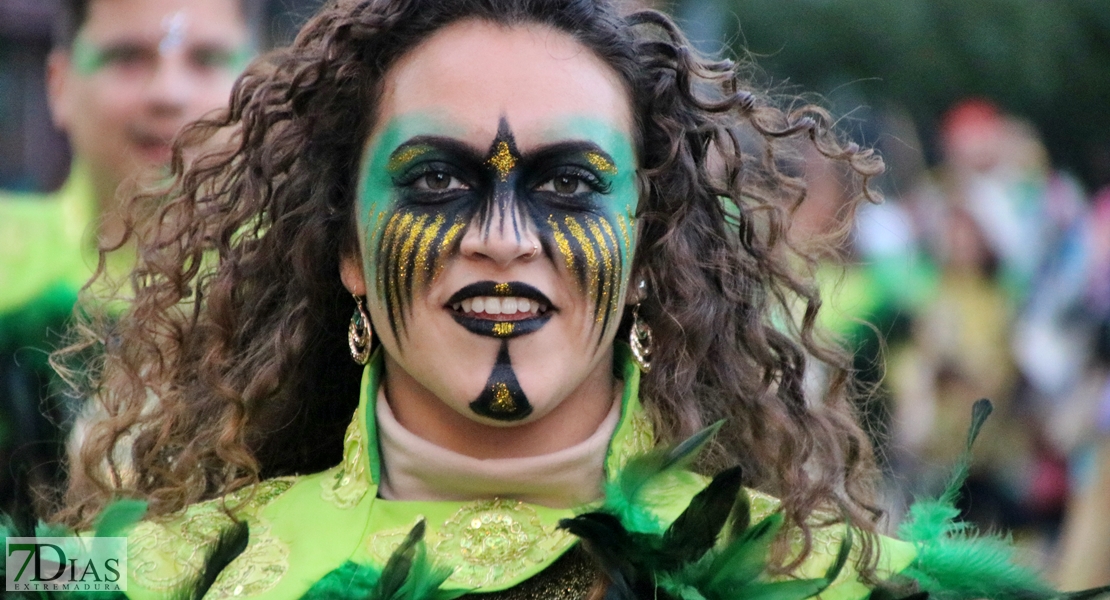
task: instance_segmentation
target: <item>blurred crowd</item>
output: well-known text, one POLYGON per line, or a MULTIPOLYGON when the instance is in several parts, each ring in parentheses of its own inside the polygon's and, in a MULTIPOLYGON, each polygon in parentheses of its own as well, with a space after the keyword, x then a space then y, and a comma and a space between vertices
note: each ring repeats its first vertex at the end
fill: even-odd
MULTIPOLYGON (((963 500, 966 517, 982 527, 1013 531, 1069 589, 1110 581, 1110 532, 1105 515, 1110 511, 1110 432, 1110 188, 1090 194, 1069 174, 1055 170, 1034 128, 984 99, 967 99, 948 111, 937 134, 942 161, 882 204, 863 206, 855 216, 853 241, 821 270, 827 301, 825 322, 855 349, 858 371, 873 384, 872 399, 865 407, 888 472, 895 503, 939 491, 964 447, 972 404, 981 397, 992 400, 995 410, 975 448, 972 471, 963 500)), ((845 188, 837 173, 814 159, 807 171, 813 203, 799 215, 800 237, 835 226, 845 188)))
MULTIPOLYGON (((826 295, 825 324, 853 347, 860 377, 873 388, 864 408, 890 482, 893 514, 913 495, 938 492, 963 448, 972 402, 985 396, 996 408, 976 450, 964 507, 969 518, 983 526, 1009 529, 1042 555, 1064 588, 1090 587, 1110 581, 1110 441, 1110 188, 1091 192, 1066 173, 1055 170, 1034 128, 983 99, 970 99, 950 109, 937 136, 943 159, 911 184, 888 195, 886 203, 865 206, 854 215, 852 244, 831 256, 819 272, 826 295)), ((68 137, 73 159, 65 184, 55 193, 0 193, 0 466, 0 510, 11 513, 32 504, 25 490, 57 480, 61 443, 53 424, 74 419, 57 400, 45 354, 56 343, 81 286, 96 266, 95 245, 113 243, 120 227, 117 198, 164 175, 171 137, 184 123, 224 104, 237 72, 260 45, 257 19, 248 0, 93 0, 56 33, 45 71, 52 123, 68 137)), ((838 173, 814 157, 807 170, 812 196, 798 212, 794 236, 800 240, 844 225, 845 186, 838 173)), ((124 270, 128 254, 125 246, 119 263, 105 268, 124 270)))

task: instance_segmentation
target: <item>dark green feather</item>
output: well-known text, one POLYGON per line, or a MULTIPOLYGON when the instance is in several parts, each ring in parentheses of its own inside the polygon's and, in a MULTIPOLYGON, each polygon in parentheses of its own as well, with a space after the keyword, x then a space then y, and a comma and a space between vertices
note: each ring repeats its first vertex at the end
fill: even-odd
POLYGON ((741 486, 741 470, 738 466, 725 470, 715 476, 709 485, 695 496, 684 511, 671 525, 663 535, 662 546, 669 556, 664 568, 671 567, 699 559, 714 545, 736 502, 741 486))
POLYGON ((95 536, 100 537, 112 537, 125 536, 127 530, 140 521, 145 515, 148 507, 147 502, 133 499, 119 499, 107 505, 97 518, 94 526, 95 536))
POLYGON ((215 542, 208 551, 205 561, 200 574, 190 590, 186 592, 183 596, 199 600, 207 593, 220 573, 237 557, 246 549, 249 539, 249 527, 246 521, 238 521, 230 526, 221 530, 215 542))

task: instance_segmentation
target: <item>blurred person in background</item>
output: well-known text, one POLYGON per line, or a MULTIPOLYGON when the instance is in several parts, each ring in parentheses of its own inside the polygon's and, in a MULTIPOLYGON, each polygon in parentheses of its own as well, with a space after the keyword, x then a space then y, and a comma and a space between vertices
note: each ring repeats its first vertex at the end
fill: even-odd
MULTIPOLYGON (((187 123, 227 105, 234 80, 254 51, 253 18, 256 5, 249 0, 64 0, 56 25, 54 48, 47 61, 48 94, 53 122, 69 137, 74 161, 65 184, 53 194, 0 194, 0 466, 0 510, 26 516, 43 491, 56 481, 62 438, 57 425, 69 418, 62 398, 44 402, 51 394, 52 373, 46 359, 73 308, 79 290, 97 267, 97 246, 116 246, 123 237, 119 198, 129 196, 141 185, 158 181, 169 169, 172 137, 187 123)), ((108 255, 107 270, 125 273, 134 251, 125 249, 108 255)))

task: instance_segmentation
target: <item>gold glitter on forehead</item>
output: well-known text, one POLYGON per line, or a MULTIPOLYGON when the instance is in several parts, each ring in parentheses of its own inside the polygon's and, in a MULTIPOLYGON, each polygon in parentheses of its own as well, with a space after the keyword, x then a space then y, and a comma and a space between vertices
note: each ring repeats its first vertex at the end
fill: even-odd
POLYGON ((609 160, 607 158, 596 152, 588 152, 585 156, 589 163, 600 172, 609 175, 614 175, 618 173, 616 166, 609 160))
POLYGON ((497 151, 486 162, 497 170, 500 181, 505 182, 507 180, 509 173, 515 166, 517 161, 513 155, 507 142, 500 141, 497 147, 497 151))
POLYGON ((511 413, 516 411, 516 405, 512 398, 511 393, 506 383, 499 382, 494 384, 493 388, 494 394, 494 399, 490 406, 490 410, 494 412, 505 413, 511 413))
POLYGON ((386 166, 387 172, 393 173, 403 167, 408 163, 431 150, 430 146, 419 145, 408 147, 400 151, 393 154, 389 159, 386 166))
POLYGON ((511 335, 515 329, 515 323, 509 322, 499 322, 494 324, 493 331, 494 335, 500 337, 505 337, 511 335))

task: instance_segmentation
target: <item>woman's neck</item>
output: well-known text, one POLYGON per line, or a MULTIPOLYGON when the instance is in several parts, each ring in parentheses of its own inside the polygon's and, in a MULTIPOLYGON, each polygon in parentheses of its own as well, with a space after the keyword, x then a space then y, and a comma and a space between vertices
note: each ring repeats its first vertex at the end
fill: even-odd
POLYGON ((554 408, 534 421, 500 426, 483 423, 459 413, 440 400, 386 355, 384 384, 386 397, 397 422, 409 432, 437 446, 472 458, 485 459, 519 458, 553 453, 581 443, 597 431, 623 386, 612 374, 611 357, 554 408))
POLYGON ((604 479, 604 464, 610 441, 620 418, 621 402, 616 399, 595 431, 581 442, 552 453, 518 458, 479 459, 437 446, 405 429, 396 419, 385 398, 384 390, 380 390, 376 407, 382 468, 378 495, 390 500, 439 501, 449 500, 464 501, 481 499, 506 498, 557 508, 568 508, 595 500, 601 496, 604 479))

